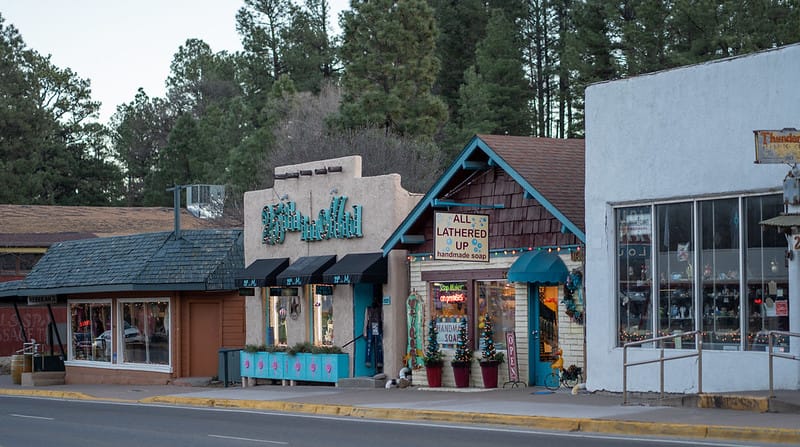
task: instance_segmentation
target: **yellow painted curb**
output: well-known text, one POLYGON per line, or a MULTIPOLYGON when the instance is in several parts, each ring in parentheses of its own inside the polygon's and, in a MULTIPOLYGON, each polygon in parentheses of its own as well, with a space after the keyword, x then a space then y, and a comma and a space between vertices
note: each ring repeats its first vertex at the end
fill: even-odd
POLYGON ((766 397, 729 395, 720 395, 705 394, 698 396, 698 408, 715 408, 737 410, 761 412, 762 413, 769 411, 769 399, 766 397))
POLYGON ((4 395, 27 396, 57 398, 83 400, 98 400, 94 397, 83 393, 67 391, 40 390, 38 389, 0 389, 0 394, 4 395))

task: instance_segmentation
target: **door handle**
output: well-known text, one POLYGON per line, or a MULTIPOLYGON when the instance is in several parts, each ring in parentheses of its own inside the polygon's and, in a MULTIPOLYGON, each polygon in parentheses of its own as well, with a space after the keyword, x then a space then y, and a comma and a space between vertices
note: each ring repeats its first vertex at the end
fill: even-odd
POLYGON ((531 332, 531 335, 535 336, 533 337, 538 337, 539 335, 539 331, 537 330, 535 330, 531 332))

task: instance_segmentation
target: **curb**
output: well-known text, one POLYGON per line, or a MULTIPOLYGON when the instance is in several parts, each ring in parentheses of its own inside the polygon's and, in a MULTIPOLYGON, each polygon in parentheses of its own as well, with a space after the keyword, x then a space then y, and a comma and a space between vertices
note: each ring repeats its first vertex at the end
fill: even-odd
POLYGON ((545 430, 610 434, 678 437, 697 439, 751 441, 784 444, 800 445, 800 430, 776 428, 721 426, 610 420, 602 419, 566 418, 538 416, 507 415, 492 413, 472 413, 432 410, 418 410, 362 407, 345 405, 293 403, 294 402, 190 398, 174 396, 157 396, 141 400, 142 403, 153 403, 226 408, 243 408, 347 417, 411 421, 426 421, 515 426, 545 430))
POLYGON ((410 421, 424 421, 513 426, 545 430, 628 435, 663 436, 699 439, 748 441, 800 445, 800 430, 794 429, 702 425, 646 422, 635 421, 537 416, 507 415, 492 413, 474 413, 433 410, 418 410, 383 408, 373 408, 345 405, 297 403, 296 402, 200 398, 174 396, 157 396, 136 400, 100 398, 83 393, 65 391, 0 389, 0 395, 29 396, 78 400, 138 402, 144 404, 162 404, 219 408, 235 408, 313 414, 331 416, 410 421))

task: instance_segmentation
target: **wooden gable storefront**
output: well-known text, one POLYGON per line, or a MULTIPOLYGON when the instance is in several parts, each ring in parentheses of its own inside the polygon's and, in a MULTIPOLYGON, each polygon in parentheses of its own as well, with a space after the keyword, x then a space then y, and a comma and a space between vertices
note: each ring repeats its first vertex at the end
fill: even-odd
MULTIPOLYGON (((521 382, 540 385, 560 349, 567 365, 583 366, 584 350, 581 292, 575 285, 581 276, 584 241, 583 212, 583 141, 480 135, 471 141, 386 243, 383 250, 400 248, 409 250, 411 294, 425 303, 422 321, 436 325, 439 340, 447 359, 452 359, 458 345, 459 325, 466 320, 468 345, 478 360, 487 342, 484 331, 487 313, 493 326, 492 343, 500 352, 515 354, 515 370, 501 368, 501 382, 521 382), (509 351, 509 334, 516 340, 509 351)), ((478 361, 473 361, 471 375, 471 386, 482 386, 478 361)), ((443 385, 452 386, 456 379, 445 370, 443 385)))
POLYGON ((53 345, 45 348, 63 360, 68 383, 166 384, 183 377, 215 377, 218 371, 218 353, 221 348, 243 348, 245 339, 244 299, 233 284, 235 275, 243 266, 243 234, 241 230, 187 230, 177 237, 170 232, 71 241, 54 244, 24 280, 10 283, 0 290, 0 298, 11 300, 26 297, 55 297, 55 306, 66 310, 67 324, 53 345))

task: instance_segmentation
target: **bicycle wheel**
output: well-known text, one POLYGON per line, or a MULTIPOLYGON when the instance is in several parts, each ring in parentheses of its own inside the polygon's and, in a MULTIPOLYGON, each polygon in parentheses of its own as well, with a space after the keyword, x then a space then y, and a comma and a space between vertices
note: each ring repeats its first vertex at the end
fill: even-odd
POLYGON ((552 390, 557 390, 559 387, 559 376, 557 371, 553 369, 553 372, 545 377, 544 384, 547 389, 552 390))

